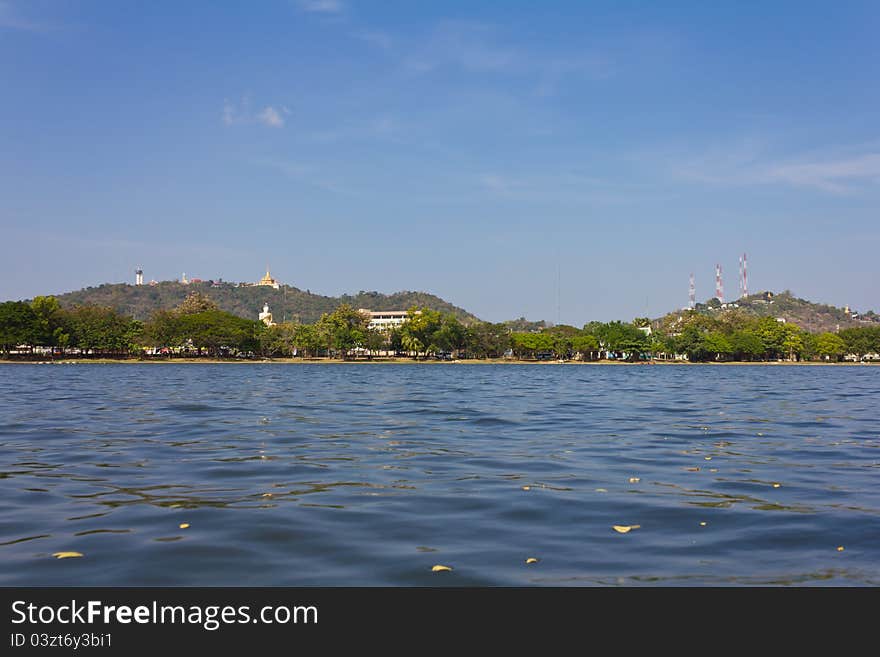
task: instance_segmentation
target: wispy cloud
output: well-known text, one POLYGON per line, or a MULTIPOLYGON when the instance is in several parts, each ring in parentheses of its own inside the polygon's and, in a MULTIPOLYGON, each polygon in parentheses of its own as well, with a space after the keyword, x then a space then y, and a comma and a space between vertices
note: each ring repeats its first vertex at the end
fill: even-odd
POLYGON ((257 119, 263 124, 270 127, 283 127, 284 123, 284 120, 278 110, 271 106, 267 106, 262 111, 257 114, 257 119))
POLYGON ((551 96, 564 84, 580 80, 596 81, 612 77, 617 69, 607 55, 589 47, 576 50, 557 50, 524 46, 495 25, 456 21, 442 23, 413 47, 409 55, 403 57, 404 70, 413 75, 423 75, 450 69, 470 74, 495 75, 520 78, 532 86, 537 96, 551 96))
POLYGON ((729 186, 764 185, 780 185, 809 188, 835 194, 850 194, 861 188, 880 184, 880 152, 877 148, 852 151, 835 150, 805 154, 799 156, 782 158, 769 155, 755 141, 747 141, 727 149, 716 149, 698 156, 668 159, 669 169, 675 177, 686 180, 729 186))
POLYGON ((828 159, 817 161, 807 161, 783 163, 771 166, 765 171, 765 175, 772 180, 776 180, 798 186, 806 186, 837 193, 852 191, 854 186, 860 184, 880 184, 880 153, 875 152, 841 159, 828 159))
POLYGON ((51 25, 29 19, 23 16, 12 3, 5 1, 0 1, 0 29, 4 28, 22 31, 38 32, 42 32, 54 29, 51 25))
POLYGON ((519 58, 514 48, 498 44, 493 26, 476 23, 458 22, 445 22, 435 28, 431 34, 405 60, 405 67, 413 73, 426 73, 443 67, 450 66, 472 72, 486 72, 510 70, 519 58))
POLYGON ((228 100, 224 101, 222 112, 222 120, 225 125, 230 126, 241 124, 249 124, 258 123, 269 127, 280 128, 285 125, 285 116, 290 115, 290 111, 285 105, 278 106, 268 105, 259 110, 253 110, 249 96, 244 96, 239 103, 233 103, 228 100))
POLYGON ((511 175, 506 173, 485 173, 477 175, 474 180, 478 188, 495 198, 502 200, 524 202, 575 204, 603 204, 614 205, 663 200, 670 197, 669 192, 658 192, 655 188, 641 184, 621 182, 588 175, 575 171, 560 171, 547 174, 524 173, 511 175))
POLYGON ((345 9, 345 4, 340 0, 298 0, 297 5, 301 10, 314 13, 335 14, 342 13, 345 9))
POLYGON ((287 178, 301 184, 336 194, 350 194, 337 181, 322 171, 319 166, 292 161, 270 158, 260 158, 252 161, 255 165, 272 169, 287 178))
POLYGON ((386 51, 391 49, 393 45, 393 40, 389 35, 383 32, 372 30, 364 30, 353 33, 353 36, 373 46, 386 51))

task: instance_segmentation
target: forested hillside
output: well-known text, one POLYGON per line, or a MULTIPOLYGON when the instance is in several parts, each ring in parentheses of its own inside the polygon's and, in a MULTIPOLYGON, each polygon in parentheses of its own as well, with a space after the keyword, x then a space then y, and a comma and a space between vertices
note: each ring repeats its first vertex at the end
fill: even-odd
MULTIPOLYGON (((726 304, 723 309, 717 299, 712 299, 704 304, 697 304, 696 310, 701 314, 718 317, 731 312, 746 317, 770 317, 784 319, 811 333, 831 332, 864 326, 877 326, 880 321, 880 317, 871 310, 861 314, 839 307, 813 302, 797 297, 789 290, 779 293, 763 292, 726 304)), ((680 311, 673 311, 669 316, 679 315, 680 311)))
POLYGON ((157 310, 176 307, 193 291, 201 292, 211 298, 221 310, 254 320, 265 302, 269 304, 276 321, 316 322, 322 314, 331 312, 341 304, 372 310, 403 310, 416 306, 452 314, 465 323, 475 321, 476 316, 434 295, 425 292, 405 291, 388 294, 361 291, 357 294, 334 297, 319 295, 290 286, 282 286, 277 290, 267 286, 251 287, 237 287, 231 284, 192 283, 185 285, 178 282, 162 282, 155 285, 106 284, 56 296, 62 306, 87 305, 110 307, 118 312, 144 322, 157 310))

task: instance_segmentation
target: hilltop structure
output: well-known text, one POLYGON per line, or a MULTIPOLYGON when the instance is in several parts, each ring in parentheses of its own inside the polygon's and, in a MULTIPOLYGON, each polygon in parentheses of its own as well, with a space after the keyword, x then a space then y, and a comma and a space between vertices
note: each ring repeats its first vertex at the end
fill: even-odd
POLYGON ((268 268, 267 269, 266 274, 261 278, 259 282, 253 284, 256 286, 268 286, 274 289, 280 289, 280 284, 277 280, 272 277, 268 268))

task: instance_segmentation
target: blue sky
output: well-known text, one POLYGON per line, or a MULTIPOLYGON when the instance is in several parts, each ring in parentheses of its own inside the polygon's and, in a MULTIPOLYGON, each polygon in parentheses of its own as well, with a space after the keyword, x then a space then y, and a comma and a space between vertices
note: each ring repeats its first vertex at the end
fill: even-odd
POLYGON ((861 309, 880 309, 880 114, 880 4, 873 2, 437 2, 330 0, 265 0, 261 2, 0 0, 0 300, 133 279, 134 265, 143 265, 147 279, 190 277, 257 280, 268 263, 279 280, 323 294, 410 289, 431 291, 491 321, 524 316, 573 323, 659 314, 687 303, 688 274, 695 273, 699 300, 713 295, 715 262, 724 267, 727 297, 736 296, 738 255, 748 252, 751 290, 789 288, 801 297, 861 309))

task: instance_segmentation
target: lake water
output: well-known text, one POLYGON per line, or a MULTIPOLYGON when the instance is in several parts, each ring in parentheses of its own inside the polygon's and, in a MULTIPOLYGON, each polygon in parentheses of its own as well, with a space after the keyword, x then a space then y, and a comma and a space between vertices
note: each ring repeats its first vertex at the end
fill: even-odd
POLYGON ((75 364, 0 366, 0 585, 503 585, 880 585, 880 367, 479 365, 75 364), (79 551, 83 558, 53 559, 58 551, 79 551), (451 566, 452 572, 431 572, 436 563, 451 566), (640 526, 619 534, 612 526, 640 526))

